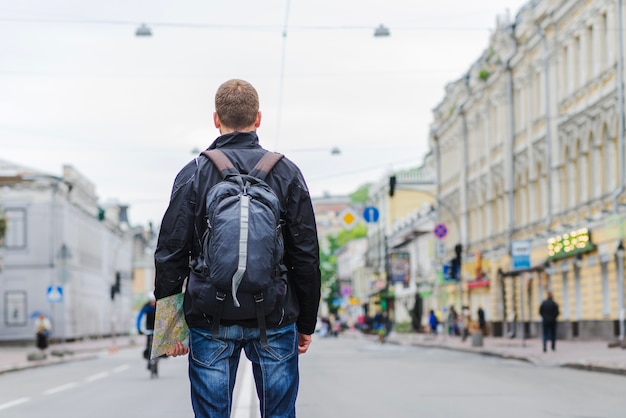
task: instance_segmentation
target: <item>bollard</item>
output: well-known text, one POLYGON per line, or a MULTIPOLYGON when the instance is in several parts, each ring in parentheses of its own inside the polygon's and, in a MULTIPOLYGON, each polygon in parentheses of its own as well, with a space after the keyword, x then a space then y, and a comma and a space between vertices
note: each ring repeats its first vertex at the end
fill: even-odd
POLYGON ((483 345, 483 336, 482 332, 471 333, 471 343, 472 347, 482 347, 483 345))

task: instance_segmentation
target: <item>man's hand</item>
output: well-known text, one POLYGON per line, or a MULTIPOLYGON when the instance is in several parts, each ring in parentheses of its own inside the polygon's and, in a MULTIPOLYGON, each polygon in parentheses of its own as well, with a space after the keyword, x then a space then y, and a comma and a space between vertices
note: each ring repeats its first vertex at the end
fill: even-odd
POLYGON ((302 354, 306 353, 312 341, 312 336, 306 334, 298 333, 298 354, 302 354))
POLYGON ((176 357, 180 355, 185 355, 189 353, 189 348, 184 346, 181 342, 177 342, 174 348, 167 352, 166 354, 167 356, 176 357))

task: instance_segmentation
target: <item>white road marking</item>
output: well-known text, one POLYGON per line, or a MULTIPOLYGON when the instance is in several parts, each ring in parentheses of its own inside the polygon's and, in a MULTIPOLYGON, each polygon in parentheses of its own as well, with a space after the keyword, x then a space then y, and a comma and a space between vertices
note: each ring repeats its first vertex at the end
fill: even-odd
POLYGON ((45 395, 49 395, 53 394, 70 389, 76 386, 77 385, 75 382, 71 382, 64 385, 59 386, 45 391, 44 392, 45 395))
POLYGON ((113 373, 118 373, 126 370, 130 367, 129 366, 128 364, 124 364, 126 365, 119 366, 113 369, 113 373))
POLYGON ((92 382, 106 377, 110 374, 107 372, 102 372, 85 378, 85 382, 92 382))
POLYGON ((252 418, 251 411, 253 404, 253 399, 254 381, 250 362, 243 355, 239 365, 238 372, 238 378, 236 382, 236 386, 239 386, 238 396, 235 401, 231 415, 232 418, 252 418))
POLYGON ((31 400, 30 398, 24 397, 25 398, 21 398, 2 404, 0 404, 0 410, 2 410, 25 403, 31 400))

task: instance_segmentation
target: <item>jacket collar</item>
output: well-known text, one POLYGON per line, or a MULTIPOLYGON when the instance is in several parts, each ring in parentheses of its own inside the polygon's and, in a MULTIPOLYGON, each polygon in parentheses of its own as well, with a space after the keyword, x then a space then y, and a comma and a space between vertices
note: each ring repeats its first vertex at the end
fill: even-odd
POLYGON ((235 148, 256 148, 260 146, 258 137, 255 131, 249 132, 235 132, 226 134, 219 137, 209 146, 209 149, 222 148, 220 147, 235 148))

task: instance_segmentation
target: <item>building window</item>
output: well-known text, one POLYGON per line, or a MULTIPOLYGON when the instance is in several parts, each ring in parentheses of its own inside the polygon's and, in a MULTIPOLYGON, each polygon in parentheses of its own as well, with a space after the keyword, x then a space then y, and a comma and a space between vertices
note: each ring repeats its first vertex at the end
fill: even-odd
POLYGON ((569 287, 568 272, 564 270, 562 277, 563 302, 563 320, 570 320, 570 308, 569 291, 569 287))
POLYGON ((597 176, 596 172, 597 162, 597 157, 595 148, 594 143, 593 135, 591 134, 589 139, 587 148, 592 151, 587 153, 587 163, 585 175, 586 177, 586 191, 585 193, 588 200, 594 197, 595 189, 599 187, 597 187, 597 176))
POLYGON ((566 44, 562 49, 562 76, 561 74, 563 85, 563 92, 566 97, 571 93, 572 88, 571 87, 569 73, 570 69, 569 60, 569 52, 568 47, 566 44))
POLYGON ((600 63, 602 71, 608 67, 608 45, 609 41, 608 28, 608 24, 607 13, 603 13, 601 19, 601 23, 600 56, 600 63))
POLYGON ((607 317, 610 315, 610 299, 608 277, 608 263, 603 261, 601 265, 602 285, 602 311, 604 316, 607 317))
POLYGON ((543 163, 539 162, 537 165, 538 185, 537 200, 538 219, 543 219, 547 211, 547 198, 546 200, 547 192, 547 177, 544 169, 543 168, 543 163))
POLYGON ((581 76, 582 70, 580 65, 581 61, 581 46, 580 37, 576 36, 574 40, 573 61, 573 67, 572 69, 574 73, 573 76, 574 91, 581 87, 582 83, 581 82, 581 76))
POLYGON ((590 198, 588 193, 589 189, 587 184, 590 179, 589 176, 589 153, 585 151, 580 156, 579 170, 577 174, 579 182, 579 190, 578 192, 579 202, 585 202, 590 198))
POLYGON ((5 239, 5 249, 10 250, 22 249, 26 248, 26 210, 23 208, 5 208, 5 212, 7 217, 7 229, 5 239))
POLYGON ((596 67, 595 69, 596 62, 594 40, 594 33, 593 26, 588 26, 587 31, 587 40, 586 44, 587 48, 586 54, 587 72, 587 80, 591 80, 596 74, 596 67))
POLYGON ((617 148, 617 143, 616 139, 611 138, 607 130, 604 130, 604 143, 605 147, 604 149, 605 157, 603 162, 604 168, 605 192, 607 192, 614 189, 616 185, 617 171, 617 161, 618 157, 617 148))
POLYGON ((573 160, 571 165, 573 172, 571 173, 573 176, 572 190, 571 190, 573 201, 573 206, 581 202, 581 193, 580 187, 582 184, 581 177, 580 156, 580 143, 581 142, 577 141, 574 149, 573 160))

